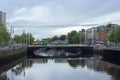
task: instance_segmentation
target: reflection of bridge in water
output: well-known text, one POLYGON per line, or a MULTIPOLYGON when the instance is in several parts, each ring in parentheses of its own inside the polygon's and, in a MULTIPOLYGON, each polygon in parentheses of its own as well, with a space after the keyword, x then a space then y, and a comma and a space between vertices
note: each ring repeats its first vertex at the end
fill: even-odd
POLYGON ((35 55, 34 52, 38 50, 39 52, 39 50, 44 48, 44 50, 45 52, 52 49, 56 51, 64 50, 62 51, 64 51, 64 55, 60 56, 46 56, 49 57, 54 58, 57 57, 57 58, 61 57, 59 58, 64 57, 62 58, 67 57, 67 58, 69 57, 73 58, 71 57, 81 57, 85 55, 89 55, 93 54, 93 47, 87 46, 87 45, 73 44, 75 45, 71 44, 73 45, 31 45, 27 47, 27 52, 29 57, 36 57, 34 58, 39 57, 37 58, 41 57, 40 58, 42 57, 38 55, 35 55), (71 53, 75 55, 73 56, 74 55, 65 56, 65 52, 71 53))

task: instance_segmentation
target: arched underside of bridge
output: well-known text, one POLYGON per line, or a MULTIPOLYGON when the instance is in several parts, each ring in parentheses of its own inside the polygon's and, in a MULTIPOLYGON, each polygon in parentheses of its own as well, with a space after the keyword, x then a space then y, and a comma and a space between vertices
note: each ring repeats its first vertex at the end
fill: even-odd
POLYGON ((53 49, 59 51, 60 50, 64 50, 65 52, 69 52, 77 55, 73 56, 63 56, 53 57, 49 57, 49 56, 46 58, 63 58, 61 57, 65 58, 70 57, 70 58, 77 57, 89 56, 93 54, 93 47, 89 47, 85 46, 84 47, 76 46, 51 46, 53 47, 45 46, 31 46, 27 48, 27 53, 28 57, 32 57, 35 58, 33 57, 38 58, 42 58, 42 57, 34 54, 34 50, 35 51, 39 49, 44 48, 47 50, 53 49))

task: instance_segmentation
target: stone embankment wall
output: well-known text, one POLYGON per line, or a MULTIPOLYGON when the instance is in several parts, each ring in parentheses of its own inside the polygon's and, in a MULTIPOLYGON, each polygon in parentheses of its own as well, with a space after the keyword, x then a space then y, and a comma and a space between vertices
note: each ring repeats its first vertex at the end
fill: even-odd
POLYGON ((25 55, 26 55, 26 48, 24 47, 20 47, 22 48, 18 48, 10 49, 0 50, 0 64, 9 63, 15 60, 20 58, 25 55))

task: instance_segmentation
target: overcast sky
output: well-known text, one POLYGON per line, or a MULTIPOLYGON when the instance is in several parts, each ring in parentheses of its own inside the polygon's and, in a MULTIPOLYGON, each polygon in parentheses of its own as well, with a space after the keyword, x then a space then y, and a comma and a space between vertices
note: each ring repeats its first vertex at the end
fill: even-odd
MULTIPOLYGON (((6 12, 7 16, 7 22, 9 23, 8 28, 9 30, 9 26, 12 25, 14 26, 15 32, 14 34, 19 34, 23 32, 24 29, 26 32, 30 32, 38 39, 46 37, 50 37, 54 35, 66 34, 68 32, 72 30, 76 30, 78 31, 82 28, 88 28, 88 26, 75 26, 75 25, 95 24, 105 24, 109 22, 114 23, 120 23, 120 0, 0 0, 0 10, 6 12)), ((96 25, 92 25, 94 26, 96 25)))

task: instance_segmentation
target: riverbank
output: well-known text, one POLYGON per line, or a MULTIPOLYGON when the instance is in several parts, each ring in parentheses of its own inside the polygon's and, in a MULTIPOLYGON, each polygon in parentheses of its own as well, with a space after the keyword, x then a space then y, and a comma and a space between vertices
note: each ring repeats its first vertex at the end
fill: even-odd
POLYGON ((119 61, 120 63, 120 48, 108 47, 106 48, 94 48, 94 54, 96 54, 102 56, 102 60, 104 60, 112 63, 119 64, 120 65, 119 61))
MULTIPOLYGON (((16 61, 13 61, 9 63, 2 64, 0 68, 0 74, 4 72, 5 71, 6 71, 20 63, 26 59, 26 56, 24 56, 20 58, 15 60, 16 61)), ((0 78, 0 80, 1 80, 1 79, 0 78)))
POLYGON ((15 48, 3 50, 0 50, 0 64, 4 64, 9 63, 15 60, 20 58, 25 55, 26 55, 26 47, 22 47, 18 48, 15 48))

